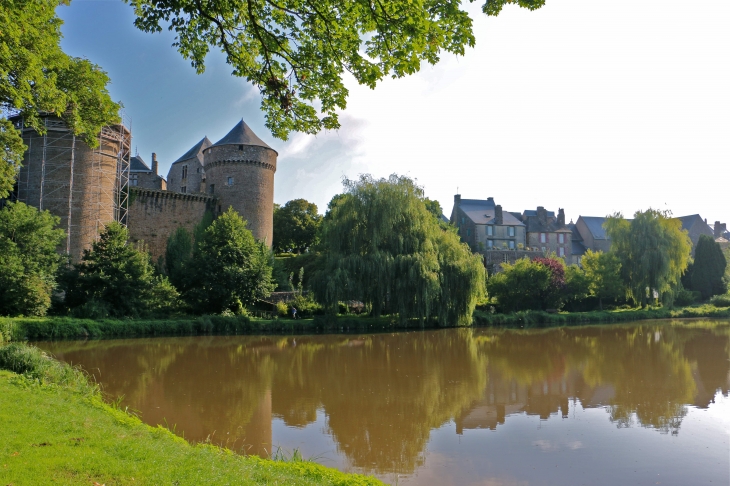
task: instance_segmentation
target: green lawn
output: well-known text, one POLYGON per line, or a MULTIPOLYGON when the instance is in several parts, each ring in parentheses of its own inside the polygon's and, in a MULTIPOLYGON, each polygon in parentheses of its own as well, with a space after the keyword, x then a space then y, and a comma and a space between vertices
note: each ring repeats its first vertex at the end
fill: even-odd
POLYGON ((192 445, 163 428, 149 427, 136 418, 105 404, 98 393, 92 393, 71 386, 51 384, 7 371, 0 371, 0 485, 95 485, 188 485, 213 484, 218 485, 243 484, 298 485, 368 485, 383 484, 374 478, 347 474, 310 462, 299 461, 285 462, 241 456, 210 445, 192 445))

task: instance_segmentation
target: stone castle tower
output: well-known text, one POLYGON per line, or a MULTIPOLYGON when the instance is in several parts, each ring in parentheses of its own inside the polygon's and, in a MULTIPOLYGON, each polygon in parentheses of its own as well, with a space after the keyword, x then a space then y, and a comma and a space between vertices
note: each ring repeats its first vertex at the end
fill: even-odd
POLYGON ((260 139, 242 119, 228 134, 216 143, 202 150, 204 159, 203 166, 205 177, 205 192, 216 198, 219 212, 224 211, 230 206, 239 213, 248 223, 248 227, 256 239, 264 241, 270 248, 273 238, 273 212, 274 176, 276 169, 278 153, 260 139))

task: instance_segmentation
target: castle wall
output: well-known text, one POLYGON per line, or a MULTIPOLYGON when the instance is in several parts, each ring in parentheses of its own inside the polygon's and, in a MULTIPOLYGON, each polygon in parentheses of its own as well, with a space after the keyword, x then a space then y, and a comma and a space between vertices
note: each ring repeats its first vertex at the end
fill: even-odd
POLYGON ((252 145, 223 145, 211 147, 205 150, 205 171, 208 194, 216 197, 221 211, 226 211, 230 205, 248 222, 247 227, 253 234, 256 239, 266 241, 270 248, 273 240, 273 211, 274 177, 276 169, 277 153, 271 149, 252 145))
POLYGON ((61 245, 61 251, 69 253, 74 261, 79 261, 84 249, 88 249, 97 238, 104 225, 118 218, 118 154, 122 148, 123 138, 129 133, 121 126, 105 127, 99 138, 100 146, 93 150, 78 137, 74 137, 63 121, 55 117, 45 117, 47 132, 44 136, 29 128, 22 129, 22 137, 28 149, 24 155, 23 166, 18 178, 18 200, 39 209, 46 210, 61 218, 60 227, 67 232, 67 240, 61 245))
POLYGON ((132 188, 127 221, 130 235, 130 241, 135 243, 143 241, 153 260, 157 261, 166 251, 167 240, 179 227, 183 227, 192 234, 195 228, 201 221, 206 211, 214 212, 216 205, 215 198, 204 195, 184 194, 140 188, 132 188))

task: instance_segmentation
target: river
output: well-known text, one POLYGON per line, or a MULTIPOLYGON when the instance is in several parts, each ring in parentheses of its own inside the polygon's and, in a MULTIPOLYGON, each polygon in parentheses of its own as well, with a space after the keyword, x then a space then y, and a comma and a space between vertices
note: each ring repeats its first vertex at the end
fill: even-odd
POLYGON ((644 321, 638 323, 534 330, 454 329, 395 333, 275 336, 208 336, 35 343, 62 360, 80 366, 95 377, 109 397, 123 396, 121 404, 137 411, 146 424, 162 424, 191 441, 211 441, 245 454, 294 453, 344 471, 372 474, 392 484, 485 485, 623 484, 730 485, 730 321, 691 320, 687 321, 644 321))

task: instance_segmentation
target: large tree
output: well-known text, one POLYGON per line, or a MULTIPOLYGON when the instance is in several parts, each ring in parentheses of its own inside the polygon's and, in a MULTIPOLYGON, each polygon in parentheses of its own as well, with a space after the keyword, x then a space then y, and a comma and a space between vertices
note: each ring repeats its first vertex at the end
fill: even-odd
POLYGON ((624 219, 620 212, 607 218, 605 225, 606 231, 611 240, 611 252, 617 256, 621 265, 621 275, 627 290, 627 296, 642 307, 647 304, 649 295, 655 291, 660 294, 669 291, 677 285, 688 266, 692 245, 686 231, 682 230, 680 220, 671 217, 671 212, 649 209, 645 211, 637 211, 631 221, 624 219))
POLYGON ((346 193, 335 198, 322 225, 321 240, 324 262, 321 275, 325 276, 316 287, 319 298, 333 311, 341 300, 358 300, 368 304, 375 316, 385 313, 398 314, 401 319, 434 317, 443 325, 469 323, 476 300, 484 293, 484 267, 480 257, 471 253, 452 229, 442 228, 426 207, 422 189, 409 178, 393 175, 387 179, 375 179, 365 174, 357 180, 345 180, 346 193))
POLYGON ((62 241, 65 235, 63 230, 57 228, 60 219, 46 211, 41 211, 21 203, 8 203, 0 212, 0 315, 28 315, 33 316, 45 314, 50 305, 52 292, 56 286, 56 272, 62 259, 55 249, 62 241))
POLYGON ((705 235, 701 235, 695 249, 695 256, 692 268, 691 282, 692 290, 701 292, 703 299, 708 299, 714 295, 723 294, 727 290, 723 279, 727 265, 727 262, 720 246, 711 236, 705 235))
POLYGON ((317 234, 322 217, 318 212, 316 204, 308 202, 304 199, 296 199, 288 201, 284 206, 275 208, 273 219, 273 247, 276 252, 288 252, 303 253, 313 246, 317 240, 317 234))
POLYGON ((197 311, 218 313, 225 310, 242 311, 245 306, 269 295, 274 288, 275 283, 272 278, 272 268, 270 252, 263 242, 256 241, 251 231, 246 228, 246 223, 237 212, 230 208, 210 225, 195 244, 192 263, 190 267, 191 276, 190 288, 187 293, 197 311))
POLYGON ((62 21, 57 17, 55 10, 58 6, 68 4, 68 0, 3 0, 0 9, 0 198, 6 197, 12 188, 25 149, 19 133, 8 119, 7 115, 20 115, 26 124, 40 132, 46 131, 39 117, 39 112, 51 113, 62 117, 76 135, 82 135, 90 145, 95 146, 97 135, 102 126, 118 121, 118 112, 120 105, 112 101, 107 91, 108 77, 100 68, 85 59, 70 57, 62 51, 60 45, 62 21))
MULTIPOLYGON (((532 259, 524 258, 518 260, 513 264, 506 263, 502 264, 502 271, 489 278, 487 285, 489 295, 497 300, 498 304, 504 311, 541 310, 561 307, 566 283, 564 262, 556 258, 541 258, 532 259)), ((578 294, 577 289, 571 289, 573 294, 578 294)))
POLYGON ((174 310, 177 304, 178 293, 165 277, 156 276, 148 252, 129 244, 127 228, 116 222, 110 222, 101 233, 98 241, 93 243, 91 249, 85 250, 81 262, 65 275, 66 307, 72 309, 80 308, 89 305, 101 310, 96 316, 108 314, 120 317, 136 317, 158 311, 167 312, 174 310))

